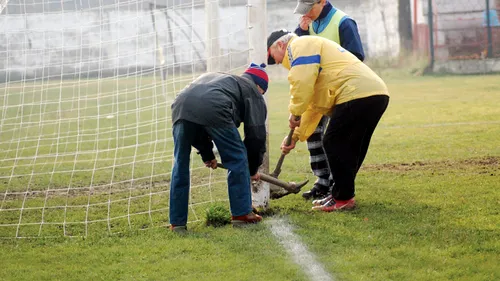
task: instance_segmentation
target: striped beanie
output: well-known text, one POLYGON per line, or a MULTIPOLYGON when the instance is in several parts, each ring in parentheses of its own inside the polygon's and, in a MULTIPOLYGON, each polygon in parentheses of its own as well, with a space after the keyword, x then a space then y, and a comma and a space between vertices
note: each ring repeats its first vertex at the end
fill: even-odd
POLYGON ((265 70, 266 64, 262 63, 260 66, 256 64, 252 63, 251 63, 249 67, 246 69, 244 73, 250 75, 254 82, 263 90, 265 94, 266 90, 267 92, 269 79, 267 74, 265 70))

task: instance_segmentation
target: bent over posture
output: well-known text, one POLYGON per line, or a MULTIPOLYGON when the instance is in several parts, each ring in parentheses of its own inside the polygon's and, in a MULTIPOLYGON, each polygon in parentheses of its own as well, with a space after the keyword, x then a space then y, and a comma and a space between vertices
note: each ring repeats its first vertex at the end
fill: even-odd
POLYGON ((266 91, 268 86, 268 77, 264 69, 264 64, 260 66, 251 64, 244 74, 239 76, 223 73, 209 73, 202 75, 181 91, 172 105, 172 114, 175 162, 172 171, 170 195, 170 217, 171 229, 175 231, 185 231, 188 214, 188 203, 190 183, 190 159, 191 147, 197 148, 206 167, 217 168, 217 163, 212 149, 214 142, 220 154, 222 163, 228 170, 228 191, 233 223, 258 223, 262 218, 252 212, 251 187, 251 179, 255 180, 259 179, 258 167, 262 164, 264 154, 266 150, 266 135, 265 122, 267 111, 263 95, 266 91), (243 121, 245 138, 243 142, 237 129, 243 121))
POLYGON ((331 173, 334 181, 334 185, 330 196, 312 203, 318 204, 314 209, 329 211, 344 209, 351 209, 355 207, 355 179, 358 171, 366 155, 372 135, 389 102, 388 90, 384 82, 367 66, 352 54, 333 41, 321 37, 311 36, 299 37, 284 30, 272 32, 268 39, 268 64, 281 63, 289 72, 288 76, 291 99, 288 107, 291 114, 289 119, 290 127, 295 129, 291 145, 287 146, 282 143, 282 152, 287 153, 295 147, 296 140, 305 141, 315 131, 317 122, 324 116, 330 116, 330 121, 327 127, 322 141, 331 173), (296 122, 298 116, 302 117, 296 122))

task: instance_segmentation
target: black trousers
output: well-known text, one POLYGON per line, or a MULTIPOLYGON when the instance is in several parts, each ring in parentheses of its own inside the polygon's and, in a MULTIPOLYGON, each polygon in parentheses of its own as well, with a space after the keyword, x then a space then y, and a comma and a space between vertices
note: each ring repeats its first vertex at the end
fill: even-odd
POLYGON ((388 106, 389 97, 385 95, 378 95, 354 100, 341 104, 335 106, 328 126, 325 132, 323 140, 323 146, 327 157, 330 170, 333 178, 334 184, 332 191, 333 198, 339 200, 349 200, 355 196, 355 178, 365 158, 374 131, 380 119, 388 106))

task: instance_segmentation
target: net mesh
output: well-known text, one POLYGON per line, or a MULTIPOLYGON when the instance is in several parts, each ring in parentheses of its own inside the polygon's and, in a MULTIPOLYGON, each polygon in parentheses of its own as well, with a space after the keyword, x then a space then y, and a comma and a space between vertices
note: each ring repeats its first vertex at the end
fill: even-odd
MULTIPOLYGON (((212 12, 207 16, 204 1, 166 1, 162 2, 126 1, 52 1, 29 2, 10 0, 0 16, 0 237, 81 236, 104 232, 113 234, 131 229, 141 229, 168 224, 169 185, 173 156, 170 105, 181 88, 207 69, 207 62, 215 64, 220 71, 239 72, 247 65, 248 50, 246 16, 248 7, 226 1, 215 1, 212 12), (207 19, 213 30, 206 31, 207 19), (211 46, 207 54, 207 41, 211 46)), ((227 198, 225 172, 206 169, 198 156, 193 152, 191 164, 190 222, 201 220, 207 203, 227 198)))

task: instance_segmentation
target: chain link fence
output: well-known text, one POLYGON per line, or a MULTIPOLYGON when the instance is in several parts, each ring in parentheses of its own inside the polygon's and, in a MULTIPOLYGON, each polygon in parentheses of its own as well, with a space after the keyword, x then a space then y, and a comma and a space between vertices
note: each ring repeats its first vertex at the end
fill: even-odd
POLYGON ((500 8, 500 0, 457 0, 453 1, 435 0, 432 7, 433 15, 433 28, 432 33, 434 37, 435 60, 477 59, 489 57, 500 57, 500 25, 498 16, 500 8))
POLYGON ((415 24, 414 48, 429 54, 430 59, 430 68, 435 72, 474 73, 500 71, 500 0, 422 0, 422 19, 426 24, 415 24))

